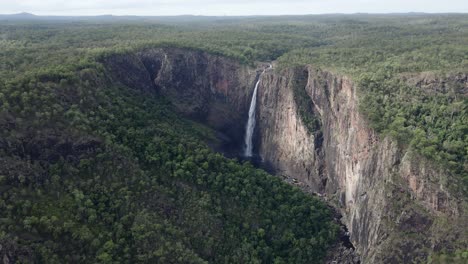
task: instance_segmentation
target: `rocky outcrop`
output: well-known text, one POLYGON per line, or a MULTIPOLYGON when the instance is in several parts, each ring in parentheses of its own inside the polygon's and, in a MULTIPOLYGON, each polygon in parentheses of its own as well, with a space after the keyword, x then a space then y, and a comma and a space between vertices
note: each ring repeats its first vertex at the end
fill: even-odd
POLYGON ((405 74, 400 77, 406 83, 412 86, 418 87, 423 91, 430 94, 441 93, 443 94, 450 93, 457 95, 468 96, 468 73, 447 74, 443 75, 430 72, 422 72, 424 73, 405 74))
POLYGON ((280 173, 306 183, 315 191, 340 208, 351 235, 351 239, 365 263, 399 263, 417 261, 424 261, 433 250, 461 248, 466 247, 465 201, 459 199, 447 189, 447 181, 451 176, 407 150, 401 148, 390 138, 380 138, 369 126, 358 110, 359 99, 357 95, 357 90, 351 79, 311 67, 307 67, 307 80, 304 87, 314 106, 314 110, 321 120, 321 133, 309 132, 298 114, 292 79, 297 78, 297 70, 284 70, 279 73, 270 72, 263 77, 259 92, 258 126, 259 132, 259 155, 280 173))

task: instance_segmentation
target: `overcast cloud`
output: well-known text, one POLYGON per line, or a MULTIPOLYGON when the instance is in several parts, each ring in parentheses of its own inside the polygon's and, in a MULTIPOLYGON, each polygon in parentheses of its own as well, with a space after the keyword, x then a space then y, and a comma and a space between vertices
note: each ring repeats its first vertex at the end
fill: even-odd
POLYGON ((371 13, 412 12, 428 12, 432 13, 443 12, 468 12, 468 0, 348 0, 221 0, 100 0, 70 0, 66 1, 52 0, 0 0, 0 14, 28 12, 40 15, 100 15, 104 14, 123 15, 179 15, 183 14, 204 15, 266 15, 299 14, 346 13, 366 12, 371 13))

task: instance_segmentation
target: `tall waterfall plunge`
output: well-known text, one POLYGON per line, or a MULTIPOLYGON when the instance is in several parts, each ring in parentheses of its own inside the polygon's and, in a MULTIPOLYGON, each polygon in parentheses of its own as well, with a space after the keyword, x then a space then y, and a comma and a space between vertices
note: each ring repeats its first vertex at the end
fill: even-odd
POLYGON ((248 157, 252 157, 253 147, 253 133, 255 128, 256 122, 255 116, 256 114, 256 103, 257 91, 260 81, 260 77, 255 86, 250 106, 249 110, 247 126, 246 125, 245 144, 244 156, 248 157))
MULTIPOLYGON (((257 94, 257 90, 261 80, 261 78, 266 69, 260 74, 258 81, 256 83, 253 93, 250 105, 248 116, 248 120, 246 128, 245 139, 245 143, 244 156, 247 157, 252 157, 253 155, 253 135, 256 123, 256 108, 257 94)), ((272 65, 270 64, 269 68, 272 68, 272 65)))

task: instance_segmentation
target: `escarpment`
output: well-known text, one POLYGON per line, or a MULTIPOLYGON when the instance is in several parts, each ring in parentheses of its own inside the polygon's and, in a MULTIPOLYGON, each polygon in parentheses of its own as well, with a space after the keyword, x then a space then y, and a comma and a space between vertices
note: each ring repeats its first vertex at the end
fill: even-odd
MULTIPOLYGON (((452 251, 458 248, 466 248, 466 202, 463 197, 447 188, 448 173, 387 137, 382 138, 373 131, 358 110, 359 102, 357 87, 350 78, 309 66, 300 68, 264 72, 260 82, 257 103, 257 123, 254 142, 254 150, 266 164, 279 174, 296 179, 312 191, 321 195, 342 213, 344 222, 348 227, 351 239, 364 263, 406 263, 426 261, 431 252, 452 251), (312 129, 301 116, 297 103, 298 97, 306 95, 304 99, 312 106, 310 115, 317 121, 318 127, 312 129), (306 92, 299 95, 294 92, 299 88, 306 92)), ((117 55, 106 59, 105 63, 112 78, 131 88, 157 93, 168 98, 180 113, 211 126, 229 137, 232 146, 241 149, 250 98, 259 72, 249 66, 240 64, 233 60, 199 51, 160 48, 141 51, 133 54, 117 55)))
POLYGON ((365 263, 401 263, 425 261, 432 251, 449 250, 466 247, 466 203, 461 196, 451 193, 447 188, 447 181, 452 178, 447 172, 433 165, 409 150, 402 148, 391 138, 380 138, 368 125, 365 118, 358 111, 359 99, 356 86, 349 78, 309 66, 299 71, 299 77, 308 78, 303 86, 314 108, 315 115, 320 118, 320 131, 308 131, 304 122, 298 115, 297 106, 294 96, 294 78, 298 78, 298 70, 285 70, 278 74, 269 73, 262 83, 259 97, 261 101, 259 111, 259 154, 281 174, 294 178, 306 184, 314 191, 322 195, 343 212, 343 221, 349 228, 351 239, 365 263))

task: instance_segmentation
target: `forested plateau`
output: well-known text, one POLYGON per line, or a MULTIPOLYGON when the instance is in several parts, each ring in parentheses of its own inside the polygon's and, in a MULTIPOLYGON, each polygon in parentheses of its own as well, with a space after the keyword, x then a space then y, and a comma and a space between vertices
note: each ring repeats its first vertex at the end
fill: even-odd
POLYGON ((417 14, 371 15, 338 15, 262 17, 30 17, 0 16, 0 259, 5 263, 320 263, 336 260, 349 263, 461 263, 467 262, 468 121, 468 16, 461 14, 417 14), (259 80, 254 151, 261 164, 241 158, 245 126, 253 89, 259 80), (348 228, 356 255, 343 259, 335 253, 344 229, 337 222, 338 215, 348 228), (269 63, 274 67, 261 74, 269 63))

